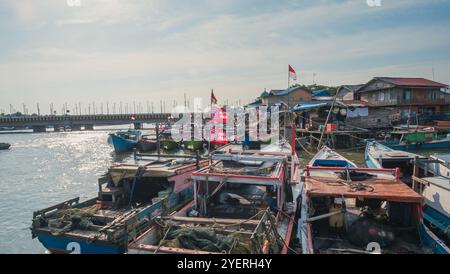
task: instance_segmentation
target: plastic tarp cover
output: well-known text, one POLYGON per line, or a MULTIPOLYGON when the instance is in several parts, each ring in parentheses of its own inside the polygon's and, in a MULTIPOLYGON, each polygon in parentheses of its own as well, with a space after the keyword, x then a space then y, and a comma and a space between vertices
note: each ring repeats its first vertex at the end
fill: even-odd
POLYGON ((349 118, 362 117, 366 117, 370 114, 368 112, 368 108, 355 108, 354 110, 348 109, 347 113, 347 117, 349 118))

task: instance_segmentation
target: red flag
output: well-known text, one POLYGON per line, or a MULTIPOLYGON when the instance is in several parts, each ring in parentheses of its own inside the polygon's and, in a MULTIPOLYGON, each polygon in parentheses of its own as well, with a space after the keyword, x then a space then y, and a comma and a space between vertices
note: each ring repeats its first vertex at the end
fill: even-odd
POLYGON ((289 65, 289 77, 294 80, 298 80, 297 79, 296 71, 291 67, 293 66, 289 65))
POLYGON ((211 94, 211 104, 217 104, 217 99, 214 94, 212 89, 211 94))

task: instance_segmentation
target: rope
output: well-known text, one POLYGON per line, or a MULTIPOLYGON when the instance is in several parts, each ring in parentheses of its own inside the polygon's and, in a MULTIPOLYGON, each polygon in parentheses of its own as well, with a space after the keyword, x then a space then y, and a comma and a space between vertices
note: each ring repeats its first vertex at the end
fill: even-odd
POLYGON ((285 243, 284 239, 281 237, 276 229, 276 224, 275 226, 274 220, 272 215, 269 215, 269 220, 271 224, 272 230, 277 241, 282 243, 283 246, 288 247, 286 248, 295 254, 299 254, 296 251, 289 247, 289 245, 285 243))
POLYGON ((303 150, 304 151, 311 156, 315 155, 314 154, 308 151, 301 143, 298 138, 296 140, 299 145, 300 145, 303 150))
POLYGON ((220 227, 225 228, 238 225, 241 225, 256 218, 257 216, 263 212, 266 212, 266 210, 261 210, 256 214, 248 219, 244 220, 240 222, 235 223, 226 225, 216 223, 214 217, 214 223, 215 221, 214 227, 220 227), (215 226, 216 225, 218 226, 215 226))
POLYGON ((161 240, 157 248, 154 252, 153 254, 156 254, 159 250, 162 245, 162 244, 166 238, 172 227, 173 226, 169 226, 165 234, 161 240))
MULTIPOLYGON (((338 185, 347 186, 349 187, 351 192, 364 191, 372 192, 374 191, 374 187, 370 186, 370 185, 358 182, 354 182, 341 180, 337 180, 335 181, 329 182, 325 180, 321 180, 324 181, 326 184, 331 185, 338 185)), ((317 178, 329 179, 330 178, 315 176, 317 178)))

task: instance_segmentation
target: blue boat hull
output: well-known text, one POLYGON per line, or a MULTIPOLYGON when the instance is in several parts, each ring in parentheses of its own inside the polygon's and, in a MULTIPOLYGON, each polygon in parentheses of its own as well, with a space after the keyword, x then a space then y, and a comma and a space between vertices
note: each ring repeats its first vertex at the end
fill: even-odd
POLYGON ((128 140, 115 135, 111 135, 111 139, 115 152, 118 153, 126 152, 131 151, 136 147, 138 141, 128 140))
MULTIPOLYGON (((53 253, 101 254, 122 254, 126 252, 128 247, 128 234, 127 237, 115 242, 103 241, 98 241, 90 242, 89 239, 83 238, 77 238, 64 235, 55 236, 46 231, 38 231, 35 232, 38 239, 46 249, 53 253)), ((149 219, 152 220, 155 216, 160 216, 163 205, 171 210, 175 211, 192 201, 193 195, 193 187, 186 187, 186 188, 176 193, 170 193, 166 199, 149 206, 142 210, 130 219, 130 222, 135 223, 139 220, 149 219)), ((152 221, 148 221, 138 231, 143 231, 152 225, 152 221)), ((131 232, 135 233, 136 231, 131 232)))
POLYGON ((437 141, 428 143, 410 144, 388 144, 390 143, 383 144, 393 149, 400 150, 412 150, 429 149, 450 148, 450 140, 445 140, 441 141, 437 141))
POLYGON ((433 254, 450 254, 450 249, 432 232, 425 225, 422 220, 419 224, 419 234, 422 246, 423 247, 429 249, 430 249, 433 254))
POLYGON ((112 245, 107 243, 103 244, 94 242, 95 243, 89 243, 77 240, 62 236, 54 236, 47 233, 42 232, 37 235, 38 240, 42 243, 43 246, 53 253, 62 253, 97 254, 119 254, 124 253, 126 247, 122 247, 112 245))

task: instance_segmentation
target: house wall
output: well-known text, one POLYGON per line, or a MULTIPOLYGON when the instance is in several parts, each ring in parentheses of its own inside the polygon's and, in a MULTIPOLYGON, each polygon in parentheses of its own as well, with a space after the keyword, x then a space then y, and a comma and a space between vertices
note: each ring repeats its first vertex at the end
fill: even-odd
POLYGON ((387 128, 400 119, 400 112, 398 108, 391 107, 387 107, 377 108, 369 107, 368 113, 368 117, 364 117, 346 118, 346 125, 353 127, 368 129, 381 128, 387 128))
POLYGON ((436 111, 438 111, 440 105, 445 104, 444 98, 441 91, 437 89, 415 88, 400 88, 396 87, 386 89, 367 92, 360 94, 361 100, 368 101, 371 105, 380 106, 420 106, 427 105, 435 107, 436 111))
POLYGON ((352 91, 346 88, 345 88, 342 87, 337 90, 338 97, 337 95, 337 100, 344 101, 350 101, 355 100, 355 93, 352 91))
POLYGON ((341 97, 343 101, 349 101, 354 100, 354 92, 350 92, 350 90, 348 93, 341 97))

